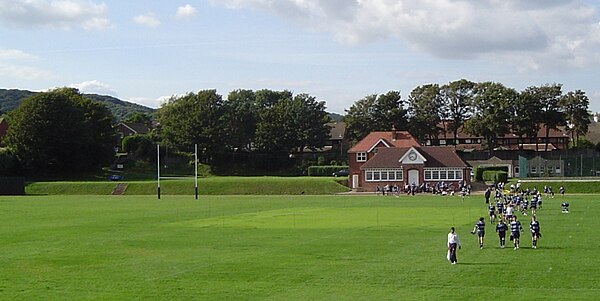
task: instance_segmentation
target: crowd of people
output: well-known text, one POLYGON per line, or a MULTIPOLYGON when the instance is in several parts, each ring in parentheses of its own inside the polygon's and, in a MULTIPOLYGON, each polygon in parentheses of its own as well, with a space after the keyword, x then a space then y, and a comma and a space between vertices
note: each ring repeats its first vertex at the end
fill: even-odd
POLYGON ((427 182, 417 185, 415 183, 409 184, 405 184, 403 188, 395 184, 391 185, 387 184, 383 186, 377 185, 374 192, 378 195, 391 195, 398 196, 402 193, 413 196, 417 193, 430 193, 436 195, 454 195, 457 190, 460 193, 462 197, 469 196, 472 188, 470 184, 467 184, 462 180, 457 183, 458 188, 453 184, 443 181, 439 181, 434 184, 431 184, 427 182))
MULTIPOLYGON (((540 223, 537 218, 539 210, 542 208, 543 198, 554 198, 552 187, 546 185, 542 191, 538 191, 536 187, 532 189, 527 188, 523 189, 520 183, 510 185, 507 189, 504 183, 498 183, 487 188, 484 194, 485 201, 487 208, 490 223, 492 224, 499 240, 499 248, 505 248, 506 244, 506 237, 509 233, 509 240, 512 241, 514 250, 520 249, 520 241, 521 235, 525 229, 516 215, 529 216, 530 220, 528 226, 532 241, 531 245, 532 249, 537 249, 539 239, 542 237, 540 223)), ((459 238, 453 226, 448 236, 448 259, 453 264, 457 264, 456 253, 456 249, 461 247, 459 238)), ((484 217, 479 217, 470 233, 477 236, 480 249, 484 249, 484 243, 486 231, 486 222, 484 217)), ((569 202, 563 202, 561 205, 563 213, 569 213, 569 202)), ((565 190, 562 185, 559 189, 560 196, 564 196, 565 190)))

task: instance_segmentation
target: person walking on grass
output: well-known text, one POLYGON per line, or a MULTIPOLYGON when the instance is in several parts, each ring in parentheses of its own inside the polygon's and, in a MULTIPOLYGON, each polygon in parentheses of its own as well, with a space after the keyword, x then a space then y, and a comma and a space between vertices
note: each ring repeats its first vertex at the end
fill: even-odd
POLYGON ((536 215, 536 213, 538 206, 539 203, 538 203, 541 197, 540 195, 536 195, 534 196, 533 196, 530 203, 531 215, 536 215))
POLYGON ((496 216, 495 205, 492 203, 490 203, 488 207, 488 212, 490 220, 490 223, 494 224, 496 221, 496 216))
POLYGON ((520 235, 520 234, 523 230, 520 222, 518 221, 516 216, 513 216, 509 226, 511 233, 511 240, 513 240, 514 246, 514 250, 515 250, 519 249, 520 235))
POLYGON ((474 226, 473 231, 472 229, 471 234, 473 234, 477 233, 480 249, 483 249, 485 232, 485 221, 484 217, 480 217, 478 221, 474 226))
POLYGON ((460 249, 461 247, 461 243, 457 233, 455 232, 455 228, 451 227, 450 231, 448 234, 447 242, 448 254, 448 259, 451 263, 452 264, 456 264, 457 262, 457 258, 456 254, 457 248, 460 249))
POLYGON ((499 237, 500 248, 504 248, 505 246, 506 231, 508 230, 508 226, 505 224, 504 220, 500 218, 497 225, 496 226, 496 231, 499 237))
POLYGON ((541 236, 540 229, 540 225, 538 220, 537 222, 536 216, 533 216, 531 217, 530 228, 532 239, 532 247, 533 249, 537 249, 537 242, 538 240, 541 236))

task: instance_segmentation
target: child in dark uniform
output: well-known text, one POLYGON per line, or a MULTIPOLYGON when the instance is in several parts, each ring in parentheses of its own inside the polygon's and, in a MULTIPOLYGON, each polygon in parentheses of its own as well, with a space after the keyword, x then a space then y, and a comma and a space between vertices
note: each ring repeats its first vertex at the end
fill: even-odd
POLYGON ((473 234, 477 233, 479 245, 481 250, 483 248, 485 232, 485 221, 484 217, 480 217, 479 221, 476 223, 472 231, 471 230, 471 234, 473 234))
POLYGON ((540 225, 538 221, 536 220, 536 216, 532 216, 531 219, 530 225, 530 229, 532 237, 532 247, 533 249, 537 249, 537 242, 539 238, 540 237, 541 237, 540 229, 540 225))
POLYGON ((496 226, 496 232, 498 233, 500 245, 500 248, 504 248, 505 246, 506 231, 508 230, 508 226, 505 224, 503 219, 499 219, 498 223, 496 226))
POLYGON ((520 234, 523 230, 521 225, 516 216, 513 216, 511 221, 510 224, 511 237, 515 246, 514 249, 515 250, 519 249, 520 235, 520 234))

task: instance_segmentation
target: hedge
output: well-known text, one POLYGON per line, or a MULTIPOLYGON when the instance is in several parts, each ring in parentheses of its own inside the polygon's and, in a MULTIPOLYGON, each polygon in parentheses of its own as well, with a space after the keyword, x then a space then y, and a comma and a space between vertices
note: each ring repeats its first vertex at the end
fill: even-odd
MULTIPOLYGON (((485 180, 483 174, 486 171, 503 171, 508 172, 508 167, 504 166, 491 166, 489 167, 479 167, 475 169, 475 178, 478 182, 479 181, 485 180)), ((492 181, 490 180, 486 180, 487 181, 492 181)))
POLYGON ((348 166, 312 166, 308 167, 308 176, 330 176, 335 172, 339 171, 340 170, 347 169, 350 167, 348 166))
POLYGON ((482 174, 482 179, 485 181, 491 181, 495 183, 504 182, 506 183, 508 179, 508 174, 506 171, 496 170, 484 170, 482 174))

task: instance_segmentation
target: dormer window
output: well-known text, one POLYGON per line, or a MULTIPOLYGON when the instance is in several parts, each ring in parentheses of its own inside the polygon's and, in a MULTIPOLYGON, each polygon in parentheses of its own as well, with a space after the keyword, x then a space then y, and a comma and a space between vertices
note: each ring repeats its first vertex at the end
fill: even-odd
POLYGON ((357 162, 366 162, 367 160, 367 153, 365 152, 359 152, 355 155, 357 156, 356 159, 357 162))

